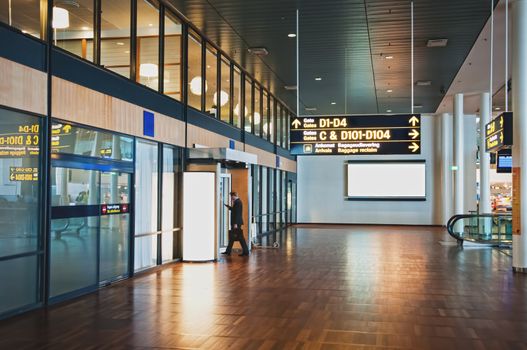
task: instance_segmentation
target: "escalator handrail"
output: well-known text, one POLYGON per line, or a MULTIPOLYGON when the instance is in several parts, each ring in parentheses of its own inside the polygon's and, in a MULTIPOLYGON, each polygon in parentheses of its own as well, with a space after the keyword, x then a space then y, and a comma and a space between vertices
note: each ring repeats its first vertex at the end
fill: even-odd
POLYGON ((449 234, 459 242, 462 243, 465 239, 456 234, 453 230, 454 226, 456 222, 462 219, 468 218, 485 217, 493 218, 502 217, 506 217, 511 218, 513 214, 493 213, 483 213, 481 214, 458 214, 453 216, 448 220, 447 225, 447 230, 449 234))

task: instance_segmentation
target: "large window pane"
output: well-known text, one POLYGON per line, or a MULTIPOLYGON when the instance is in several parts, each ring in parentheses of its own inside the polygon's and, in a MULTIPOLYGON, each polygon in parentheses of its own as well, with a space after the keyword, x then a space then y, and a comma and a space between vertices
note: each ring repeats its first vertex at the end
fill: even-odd
POLYGON ((130 21, 131 12, 130 5, 130 0, 101 0, 101 65, 119 74, 129 78, 130 76, 130 21))
POLYGON ((181 170, 181 152, 179 148, 168 146, 164 146, 163 155, 163 183, 162 202, 163 206, 162 217, 162 262, 172 261, 175 257, 175 247, 176 237, 181 233, 172 231, 179 226, 178 220, 180 180, 181 170))
POLYGON ((261 88, 256 84, 255 84, 254 95, 254 133, 256 136, 260 136, 261 134, 262 119, 261 115, 262 111, 261 106, 262 108, 261 88))
POLYGON ((276 136, 275 140, 276 145, 280 146, 281 145, 282 133, 282 106, 281 104, 277 102, 276 105, 277 110, 276 111, 276 136))
MULTIPOLYGON (((135 212, 139 214, 135 216, 135 235, 138 236, 157 232, 158 194, 158 147, 156 143, 141 140, 137 140, 136 149, 135 198, 135 212)), ((135 244, 135 269, 138 270, 157 265, 157 235, 148 235, 136 239, 135 244)))
POLYGON ((270 96, 270 100, 269 121, 269 128, 268 126, 269 134, 269 140, 271 143, 275 143, 275 133, 276 113, 276 102, 275 98, 271 95, 270 96))
POLYGON ((245 106, 244 110, 245 116, 245 126, 244 128, 246 132, 252 132, 252 115, 253 111, 252 96, 252 80, 248 78, 245 81, 245 106))
POLYGON ((133 138, 107 132, 79 127, 63 122, 53 122, 52 129, 52 153, 62 153, 120 160, 127 161, 133 161, 133 138))
POLYGON ((221 82, 220 101, 221 111, 220 115, 222 120, 228 123, 230 122, 230 89, 231 85, 230 76, 230 62, 224 57, 222 57, 221 66, 221 82))
POLYGON ((263 98, 263 114, 262 123, 263 121, 262 137, 267 140, 269 139, 269 119, 270 115, 269 102, 269 97, 268 93, 264 89, 263 98))
POLYGON ((165 36, 164 41, 165 45, 164 52, 164 94, 165 94, 177 100, 181 101, 181 61, 182 25, 174 15, 167 10, 165 17, 165 36))
POLYGON ((243 115, 242 116, 241 109, 242 102, 241 97, 241 75, 240 71, 236 66, 234 68, 233 95, 234 100, 233 101, 233 123, 236 127, 241 128, 241 123, 243 115))
POLYGON ((201 97, 202 93, 202 56, 201 41, 195 33, 188 36, 188 79, 189 83, 188 92, 188 105, 197 109, 200 110, 202 109, 201 97))
POLYGON ((217 117, 217 77, 218 79, 217 70, 217 51, 211 47, 207 47, 206 54, 206 82, 205 86, 206 94, 206 100, 205 111, 212 116, 217 117))
POLYGON ((137 81, 155 90, 158 90, 159 66, 159 20, 158 3, 150 0, 137 1, 137 65, 139 69, 137 73, 137 81))
POLYGON ((1 21, 22 31, 23 32, 38 38, 44 39, 41 32, 40 0, 0 0, 0 21, 1 21))
POLYGON ((38 267, 37 255, 10 260, 0 261, 0 282, 3 286, 0 289, 0 314, 12 310, 26 306, 37 302, 37 286, 38 276, 37 265, 38 267))
POLYGON ((53 21, 52 25, 54 33, 55 44, 60 47, 77 55, 89 61, 93 61, 93 47, 94 27, 93 23, 94 15, 93 0, 77 0, 74 5, 69 2, 62 2, 53 7, 53 21))

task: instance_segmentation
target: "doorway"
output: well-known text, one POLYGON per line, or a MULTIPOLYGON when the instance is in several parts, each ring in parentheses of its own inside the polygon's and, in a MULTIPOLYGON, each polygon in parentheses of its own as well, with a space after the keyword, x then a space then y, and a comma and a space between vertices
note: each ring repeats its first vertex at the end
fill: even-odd
POLYGON ((220 174, 219 189, 219 193, 220 203, 218 203, 220 209, 219 220, 219 246, 221 251, 224 251, 228 244, 228 237, 230 226, 230 213, 229 209, 224 205, 227 204, 231 205, 230 201, 231 183, 231 174, 220 174))
POLYGON ((100 160, 91 162, 85 158, 84 163, 63 161, 52 161, 51 174, 51 194, 52 198, 50 240, 50 298, 63 298, 69 295, 81 294, 116 280, 128 277, 129 270, 130 234, 130 214, 132 206, 130 192, 132 185, 132 174, 130 169, 114 169, 100 160))

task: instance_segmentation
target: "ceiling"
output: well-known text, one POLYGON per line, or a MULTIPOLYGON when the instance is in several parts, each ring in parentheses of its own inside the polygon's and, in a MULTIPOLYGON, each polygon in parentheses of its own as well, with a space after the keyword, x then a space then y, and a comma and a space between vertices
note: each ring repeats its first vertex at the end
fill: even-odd
MULTIPOLYGON (((301 114, 385 113, 409 112, 411 107, 410 32, 410 0, 268 0, 264 1, 246 0, 168 0, 206 35, 292 108, 296 108, 296 91, 286 91, 284 85, 296 85, 296 40, 286 35, 295 32, 297 7, 299 11, 300 85, 301 114), (267 47, 269 55, 262 58, 253 56, 247 52, 247 47, 267 47), (316 111, 306 112, 304 107, 316 107, 316 111), (385 59, 387 55, 394 56, 391 60, 385 59), (319 82, 314 77, 322 77, 319 82)), ((429 113, 435 112, 490 15, 490 2, 486 0, 415 0, 414 5, 415 80, 432 80, 431 86, 415 88, 415 105, 422 105, 414 112, 429 113), (426 48, 427 39, 448 38, 448 46, 443 48, 426 48)))

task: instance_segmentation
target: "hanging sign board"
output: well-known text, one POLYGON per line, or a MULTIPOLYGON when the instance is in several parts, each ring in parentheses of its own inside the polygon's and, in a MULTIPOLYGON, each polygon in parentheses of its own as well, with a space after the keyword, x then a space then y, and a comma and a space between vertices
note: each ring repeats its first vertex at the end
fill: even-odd
POLYGON ((485 132, 486 152, 496 152, 502 149, 509 148, 513 145, 512 118, 512 112, 504 112, 489 123, 485 127, 485 132))
POLYGON ((421 154, 421 114, 405 114, 403 115, 377 115, 355 116, 309 117, 292 118, 290 131, 291 153, 295 155, 374 155, 397 154, 421 154))
POLYGON ((39 156, 39 124, 27 124, 19 125, 13 124, 15 125, 2 125, 2 131, 0 134, 0 158, 13 158, 35 156, 39 156))

